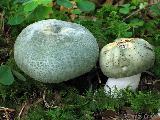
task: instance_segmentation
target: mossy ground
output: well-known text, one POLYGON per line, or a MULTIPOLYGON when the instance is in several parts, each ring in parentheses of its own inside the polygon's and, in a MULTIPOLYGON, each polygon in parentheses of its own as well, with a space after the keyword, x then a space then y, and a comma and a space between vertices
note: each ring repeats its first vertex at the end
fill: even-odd
POLYGON ((25 26, 37 20, 33 18, 18 25, 12 26, 6 23, 10 16, 15 12, 19 4, 14 3, 12 6, 11 2, 5 3, 5 0, 0 4, 1 16, 5 10, 5 16, 1 17, 1 23, 5 23, 0 25, 1 29, 0 36, 0 63, 5 64, 18 71, 26 77, 27 81, 22 81, 15 77, 13 85, 7 86, 0 84, 0 107, 5 107, 0 109, 0 119, 10 118, 26 120, 91 120, 114 119, 112 118, 123 119, 137 117, 137 119, 143 119, 147 116, 149 120, 153 115, 157 113, 160 106, 160 81, 159 83, 160 74, 160 13, 157 12, 156 6, 150 6, 145 7, 140 10, 139 7, 144 5, 146 1, 134 0, 130 2, 125 1, 124 3, 117 7, 115 2, 111 5, 106 4, 106 3, 101 6, 98 5, 94 12, 83 13, 70 17, 72 14, 68 11, 64 10, 60 10, 58 5, 53 7, 53 14, 50 15, 50 18, 58 19, 80 23, 91 31, 96 38, 101 49, 106 44, 114 41, 114 39, 122 37, 139 37, 145 39, 151 44, 155 46, 156 59, 155 64, 149 71, 151 72, 143 73, 140 84, 137 91, 133 92, 128 89, 121 91, 116 91, 116 95, 120 96, 116 98, 110 94, 104 94, 103 87, 107 79, 101 72, 98 65, 90 72, 73 80, 58 84, 44 84, 36 81, 27 76, 21 71, 19 70, 14 61, 13 56, 13 48, 14 42, 17 36, 25 26), (129 3, 128 7, 124 6, 129 3))

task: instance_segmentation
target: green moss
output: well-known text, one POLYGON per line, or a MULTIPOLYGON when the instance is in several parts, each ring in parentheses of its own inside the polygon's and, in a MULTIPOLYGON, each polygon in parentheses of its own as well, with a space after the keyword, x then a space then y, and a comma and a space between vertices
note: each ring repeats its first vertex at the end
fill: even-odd
MULTIPOLYGON (((132 91, 128 89, 119 91, 115 91, 116 97, 108 93, 108 94, 104 93, 104 92, 103 88, 99 89, 95 92, 91 91, 86 92, 85 94, 81 95, 79 93, 76 89, 67 87, 66 87, 58 93, 61 97, 60 102, 51 108, 47 109, 40 105, 41 104, 31 107, 28 114, 26 115, 25 120, 41 120, 39 119, 46 120, 94 120, 94 112, 101 111, 108 109, 115 111, 117 111, 121 108, 125 106, 130 107, 136 112, 157 113, 160 106, 160 93, 148 91, 140 92, 132 92, 132 91)), ((52 99, 56 104, 56 98, 55 100, 50 98, 50 100, 47 100, 49 104, 52 99)))
POLYGON ((153 67, 153 71, 156 76, 160 78, 160 47, 156 47, 155 50, 155 55, 156 59, 155 57, 155 63, 153 67))
POLYGON ((106 38, 108 38, 106 34, 105 33, 105 27, 104 29, 103 24, 101 20, 94 21, 90 20, 80 20, 79 23, 87 28, 94 36, 96 38, 100 48, 102 48, 105 44, 109 43, 108 39, 106 38))
POLYGON ((37 106, 33 107, 32 107, 29 111, 27 115, 28 116, 26 116, 21 120, 52 120, 48 118, 50 117, 47 116, 47 113, 44 108, 40 105, 37 106))
POLYGON ((129 97, 129 101, 131 105, 131 108, 135 111, 139 112, 142 111, 150 113, 154 113, 158 112, 158 110, 160 107, 160 94, 155 92, 150 92, 152 91, 148 92, 144 92, 138 91, 140 92, 135 93, 133 97, 133 95, 129 97))

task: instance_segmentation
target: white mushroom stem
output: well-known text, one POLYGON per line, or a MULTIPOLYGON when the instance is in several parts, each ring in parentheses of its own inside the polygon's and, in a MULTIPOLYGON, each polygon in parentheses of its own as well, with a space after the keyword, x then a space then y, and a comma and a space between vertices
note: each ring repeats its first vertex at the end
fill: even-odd
POLYGON ((141 72, 140 74, 134 75, 129 77, 119 78, 108 78, 108 82, 107 80, 105 87, 104 85, 105 92, 109 92, 109 91, 113 92, 115 89, 116 88, 118 90, 126 88, 129 86, 130 86, 130 89, 134 91, 136 90, 137 87, 138 89, 138 85, 140 81, 141 72))

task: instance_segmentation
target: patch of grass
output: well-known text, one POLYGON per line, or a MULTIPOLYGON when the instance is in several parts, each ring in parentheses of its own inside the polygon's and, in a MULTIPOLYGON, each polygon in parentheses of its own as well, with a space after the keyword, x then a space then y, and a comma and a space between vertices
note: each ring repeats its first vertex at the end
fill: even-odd
POLYGON ((156 47, 155 50, 155 54, 156 58, 155 59, 155 63, 152 70, 155 75, 159 78, 160 76, 160 47, 156 47))
POLYGON ((52 120, 50 119, 49 118, 46 111, 45 110, 41 105, 37 105, 39 106, 32 107, 28 112, 27 115, 23 118, 21 119, 24 120, 52 120))
MULTIPOLYGON (((82 95, 80 95, 76 89, 70 88, 66 89, 65 87, 65 90, 63 90, 59 91, 59 95, 61 96, 61 99, 59 103, 55 105, 48 109, 45 108, 40 105, 41 106, 31 108, 26 116, 27 120, 36 120, 40 119, 57 120, 61 119, 62 120, 94 120, 94 118, 93 114, 98 111, 111 110, 115 111, 119 111, 122 107, 126 106, 127 107, 131 107, 135 112, 152 113, 157 113, 160 106, 160 93, 147 91, 143 92, 133 92, 129 89, 118 91, 115 92, 117 96, 116 98, 115 96, 110 94, 106 94, 103 90, 104 89, 99 89, 99 90, 95 92, 91 91, 86 93, 82 95)), ((47 101, 49 102, 54 99, 51 99, 47 101)))

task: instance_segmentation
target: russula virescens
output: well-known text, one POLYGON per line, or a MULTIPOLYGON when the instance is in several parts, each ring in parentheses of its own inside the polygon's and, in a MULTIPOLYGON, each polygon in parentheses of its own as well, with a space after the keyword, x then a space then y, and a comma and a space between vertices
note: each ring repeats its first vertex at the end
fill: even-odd
POLYGON ((22 31, 17 38, 15 42, 14 49, 14 58, 19 68, 23 71, 28 75, 36 80, 47 83, 57 83, 71 79, 72 79, 90 71, 96 64, 99 54, 99 48, 95 38, 86 28, 78 24, 54 19, 47 20, 43 20, 32 24, 28 26, 24 29, 22 31))
POLYGON ((155 55, 154 50, 152 45, 151 45, 146 41, 142 39, 138 38, 118 38, 120 39, 116 39, 115 42, 108 44, 102 48, 102 49, 100 53, 100 67, 104 75, 105 75, 108 77, 109 77, 107 82, 105 86, 105 90, 108 91, 111 89, 112 90, 114 90, 115 86, 118 89, 122 89, 128 87, 126 86, 130 86, 132 90, 135 90, 138 86, 140 79, 141 73, 146 70, 153 66, 155 59, 155 55))

